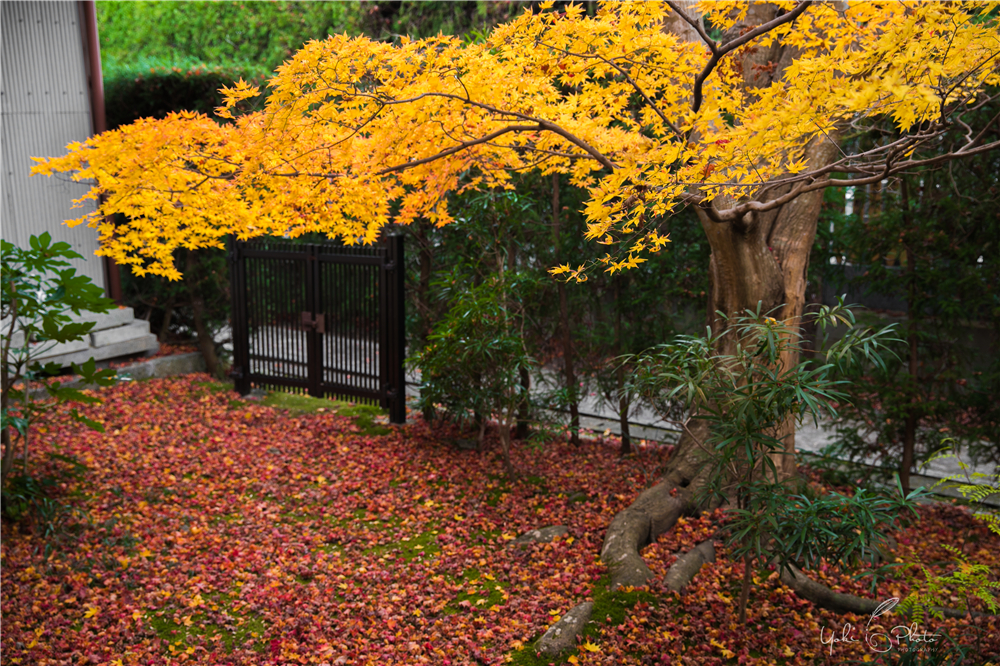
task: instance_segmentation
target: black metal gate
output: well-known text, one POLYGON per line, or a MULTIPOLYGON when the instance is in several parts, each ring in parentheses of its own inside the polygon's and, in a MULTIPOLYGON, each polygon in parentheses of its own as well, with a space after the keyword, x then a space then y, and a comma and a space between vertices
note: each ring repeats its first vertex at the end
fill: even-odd
POLYGON ((335 244, 299 244, 274 238, 232 243, 230 251, 234 355, 233 372, 237 391, 246 396, 253 387, 289 389, 314 396, 353 400, 388 407, 391 423, 405 423, 405 389, 403 363, 405 353, 403 235, 388 236, 377 246, 347 247, 335 244))

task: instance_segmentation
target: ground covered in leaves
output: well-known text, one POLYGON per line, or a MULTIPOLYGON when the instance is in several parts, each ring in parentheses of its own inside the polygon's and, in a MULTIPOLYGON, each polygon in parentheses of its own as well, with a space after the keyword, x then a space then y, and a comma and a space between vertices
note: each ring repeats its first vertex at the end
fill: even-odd
MULTIPOLYGON (((743 567, 722 557, 704 568, 682 597, 665 591, 659 578, 647 589, 608 593, 598 556, 604 528, 647 484, 668 453, 662 449, 619 460, 616 442, 588 441, 579 450, 563 443, 516 447, 513 458, 521 478, 508 483, 497 455, 458 448, 454 432, 429 430, 420 420, 404 427, 382 427, 367 408, 348 409, 305 399, 271 404, 238 398, 202 376, 124 384, 102 392, 105 405, 88 410, 107 432, 88 431, 58 412, 36 428, 34 456, 37 474, 62 475, 61 501, 76 508, 51 535, 40 527, 4 521, 2 538, 3 661, 12 664, 485 664, 506 663, 651 664, 840 663, 886 659, 866 646, 864 632, 854 629, 855 642, 823 643, 846 626, 863 627, 868 619, 821 612, 766 575, 752 594, 748 625, 737 625, 735 606, 743 567), (531 643, 563 613, 588 598, 595 600, 594 620, 576 650, 557 659, 536 657, 531 643), (566 525, 569 534, 548 544, 511 545, 516 535, 547 525, 566 525)), ((945 563, 954 559, 940 544, 953 545, 975 560, 1000 570, 1000 545, 964 509, 942 504, 925 510, 921 523, 899 535, 898 559, 945 563)), ((690 518, 643 553, 661 576, 676 557, 718 529, 716 515, 690 518)), ((923 630, 1000 653, 997 618, 978 622, 926 620, 923 630)), ((882 598, 906 595, 907 582, 891 582, 869 595, 861 582, 822 571, 814 574, 840 589, 882 598)))

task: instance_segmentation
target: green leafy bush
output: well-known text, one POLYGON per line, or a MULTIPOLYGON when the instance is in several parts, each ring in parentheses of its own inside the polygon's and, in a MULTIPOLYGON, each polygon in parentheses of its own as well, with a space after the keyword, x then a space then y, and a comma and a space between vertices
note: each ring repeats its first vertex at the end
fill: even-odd
POLYGON ((461 420, 478 420, 480 447, 484 437, 487 419, 497 419, 505 466, 512 477, 514 472, 510 458, 511 430, 530 395, 522 383, 521 371, 534 367, 535 362, 525 347, 523 309, 519 298, 530 290, 530 284, 522 274, 501 273, 478 286, 456 292, 449 311, 438 321, 428 339, 428 345, 411 360, 421 371, 420 406, 444 407, 450 415, 461 420))
MULTIPOLYGON (((45 378, 59 373, 61 367, 53 362, 42 366, 36 359, 57 344, 83 339, 94 326, 93 322, 73 321, 69 313, 105 313, 115 305, 89 277, 76 274, 76 269, 70 267, 68 260, 82 257, 65 242, 52 243, 50 233, 30 237, 30 248, 22 249, 6 241, 0 241, 2 260, 2 303, 3 337, 0 352, 0 372, 2 376, 2 410, 0 428, 3 442, 2 473, 5 484, 19 449, 23 460, 23 476, 28 475, 30 425, 43 413, 57 404, 68 401, 95 403, 98 399, 79 390, 45 378), (49 399, 40 401, 35 398, 34 389, 41 389, 49 399)), ((97 370, 91 359, 83 364, 72 364, 72 370, 86 383, 106 386, 115 382, 114 370, 97 370)), ((73 417, 95 430, 103 428, 74 410, 73 417)))
POLYGON ((757 309, 732 319, 718 336, 710 331, 704 337, 683 336, 626 361, 638 369, 630 390, 656 406, 661 417, 689 434, 711 469, 703 490, 705 500, 730 503, 728 535, 734 554, 744 560, 745 570, 739 615, 743 622, 754 565, 813 566, 823 558, 853 565, 885 539, 884 529, 896 523, 902 511, 911 511, 918 494, 895 498, 881 498, 862 492, 851 498, 835 495, 814 499, 790 493, 779 473, 775 460, 787 455, 781 433, 788 419, 800 423, 809 416, 815 420, 836 414, 834 404, 847 398, 839 372, 861 361, 884 365, 885 344, 891 340, 892 326, 876 331, 856 327, 852 312, 842 304, 805 315, 821 330, 838 323, 851 327, 847 335, 828 347, 820 361, 805 360, 792 367, 784 367, 783 359, 789 352, 802 354, 802 336, 795 322, 780 322, 757 309), (698 436, 692 426, 698 420, 708 425, 707 436, 698 436))

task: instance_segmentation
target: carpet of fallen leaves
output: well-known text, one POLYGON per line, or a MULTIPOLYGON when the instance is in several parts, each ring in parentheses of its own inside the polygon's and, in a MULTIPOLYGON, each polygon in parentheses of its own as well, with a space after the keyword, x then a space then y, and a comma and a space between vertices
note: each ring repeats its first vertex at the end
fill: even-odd
MULTIPOLYGON (((42 461, 47 450, 75 457, 88 466, 87 474, 62 489, 81 512, 76 525, 47 540, 4 522, 2 545, 3 656, 9 664, 490 664, 533 659, 530 641, 576 604, 601 594, 596 627, 573 654, 540 663, 618 664, 839 663, 877 658, 862 642, 823 645, 819 634, 865 625, 866 618, 821 612, 766 576, 752 595, 748 625, 737 625, 735 606, 743 567, 722 557, 702 571, 682 597, 665 591, 658 578, 617 623, 599 616, 608 609, 598 554, 605 526, 642 490, 667 453, 663 449, 622 461, 615 442, 597 439, 577 449, 563 443, 516 447, 513 457, 521 478, 508 483, 495 453, 463 450, 451 443, 458 433, 429 430, 420 420, 378 435, 335 413, 293 414, 211 389, 205 375, 120 385, 102 392, 105 403, 88 411, 107 428, 103 434, 78 426, 58 411, 37 427, 34 460, 42 461), (532 528, 565 524, 569 534, 548 544, 511 545, 512 539, 532 528)), ((1000 546, 965 509, 942 504, 925 510, 920 525, 899 534, 898 557, 950 561, 942 542, 961 548, 971 557, 1000 569, 1000 546)), ((688 519, 643 552, 657 574, 663 574, 678 555, 716 531, 718 514, 688 519)), ((927 630, 971 640, 968 620, 927 620, 927 630)), ((813 573, 839 589, 868 595, 862 582, 836 576, 832 570, 813 573)), ((1000 650, 996 617, 981 622, 985 652, 1000 650)), ((904 583, 892 583, 875 593, 884 597, 905 595, 904 583)), ((37 462, 36 473, 55 472, 56 462, 37 462)))

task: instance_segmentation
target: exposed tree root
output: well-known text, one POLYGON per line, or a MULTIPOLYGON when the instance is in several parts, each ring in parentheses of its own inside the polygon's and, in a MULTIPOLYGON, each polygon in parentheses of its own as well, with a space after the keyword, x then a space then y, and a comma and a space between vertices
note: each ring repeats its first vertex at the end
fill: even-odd
MULTIPOLYGON (((676 524, 680 516, 694 511, 693 495, 704 479, 705 466, 700 464, 697 453, 682 444, 677 459, 658 484, 642 492, 631 505, 617 514, 606 531, 601 556, 611 575, 610 589, 628 586, 645 586, 653 577, 653 573, 638 552, 676 524)), ((873 614, 882 602, 837 592, 811 579, 801 571, 795 568, 781 572, 780 580, 799 596, 822 608, 840 613, 873 614)), ((670 589, 679 591, 691 581, 705 562, 715 560, 710 539, 682 556, 668 571, 666 582, 670 589)), ((968 613, 949 608, 939 609, 945 616, 955 618, 967 617, 968 613)))
POLYGON ((670 484, 662 482, 645 491, 627 508, 617 514, 606 531, 601 557, 611 574, 611 589, 626 586, 644 586, 653 577, 653 573, 639 554, 639 550, 653 542, 659 535, 670 529, 690 507, 690 500, 687 493, 670 484))
POLYGON ((672 591, 679 592, 690 583, 701 568, 706 563, 711 563, 715 561, 714 536, 700 544, 680 557, 670 568, 667 573, 665 579, 666 586, 672 591))
POLYGON ((682 441, 669 470, 657 484, 641 493, 631 505, 616 515, 607 529, 601 553, 602 562, 609 568, 612 589, 624 586, 643 586, 653 577, 652 572, 639 554, 640 550, 653 542, 662 534, 673 527, 679 518, 694 509, 692 498, 696 490, 703 484, 705 468, 696 449, 688 442, 682 441))
POLYGON ((867 599, 853 595, 838 593, 823 585, 812 580, 799 569, 792 567, 790 572, 787 568, 781 572, 780 578, 781 582, 793 590, 800 597, 810 601, 820 607, 836 612, 844 613, 871 614, 881 605, 880 601, 867 599))
MULTIPOLYGON (((870 615, 876 612, 884 602, 836 592, 825 586, 811 579, 799 569, 792 566, 790 572, 787 568, 781 572, 780 580, 800 597, 810 601, 821 608, 841 613, 853 613, 861 615, 870 615)), ((966 618, 970 613, 951 608, 935 608, 935 611, 943 613, 947 618, 966 618)), ((974 611, 972 615, 980 617, 985 615, 974 611)))

